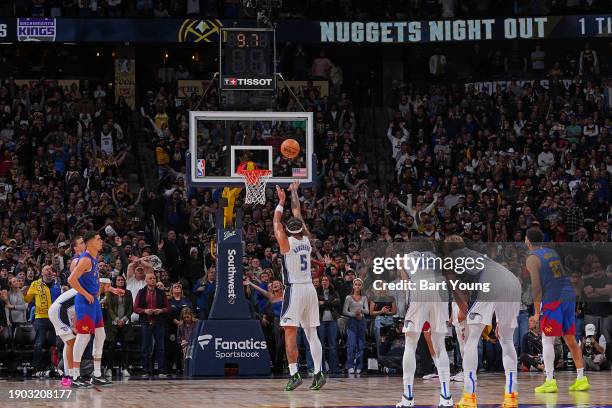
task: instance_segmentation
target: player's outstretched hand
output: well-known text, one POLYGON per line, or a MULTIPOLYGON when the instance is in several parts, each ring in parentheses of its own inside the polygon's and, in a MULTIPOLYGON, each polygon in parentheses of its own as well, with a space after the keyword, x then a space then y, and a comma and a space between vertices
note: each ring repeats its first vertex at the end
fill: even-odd
POLYGON ((299 184, 300 184, 298 180, 294 180, 289 187, 288 189, 291 193, 293 191, 298 192, 299 188, 299 184))
POLYGON ((284 205, 286 199, 286 195, 285 191, 281 187, 277 185, 276 188, 277 195, 279 200, 280 205, 284 205))

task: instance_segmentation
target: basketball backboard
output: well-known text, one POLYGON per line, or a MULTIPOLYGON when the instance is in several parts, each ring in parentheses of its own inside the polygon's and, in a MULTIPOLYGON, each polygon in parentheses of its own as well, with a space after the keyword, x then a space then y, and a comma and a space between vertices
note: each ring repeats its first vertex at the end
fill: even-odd
POLYGON ((252 161, 260 169, 272 170, 272 175, 268 182, 271 185, 288 186, 295 178, 306 187, 312 183, 315 169, 314 161, 313 130, 313 114, 309 112, 246 112, 224 111, 190 111, 190 141, 188 161, 188 180, 191 185, 206 187, 218 187, 244 185, 244 179, 236 171, 241 162, 252 161), (300 144, 300 151, 297 157, 289 159, 281 155, 280 146, 285 139, 294 139, 300 144))

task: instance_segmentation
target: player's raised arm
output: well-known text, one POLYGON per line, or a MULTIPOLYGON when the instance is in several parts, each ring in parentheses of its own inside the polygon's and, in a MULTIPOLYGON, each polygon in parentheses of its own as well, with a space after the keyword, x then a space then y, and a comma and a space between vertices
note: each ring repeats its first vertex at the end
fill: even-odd
POLYGON ((295 180, 288 189, 291 193, 291 203, 292 215, 302 221, 303 227, 303 234, 310 238, 311 236, 310 232, 305 221, 303 220, 301 210, 301 204, 299 200, 298 190, 299 188, 299 181, 295 180))
POLYGON ((91 260, 87 257, 81 257, 76 266, 73 270, 68 278, 68 282, 72 288, 73 288, 80 294, 86 298, 89 303, 93 303, 94 297, 83 288, 79 282, 79 278, 85 273, 90 270, 91 270, 92 266, 91 260))
POLYGON ((539 317, 542 297, 542 289, 540 280, 540 276, 539 272, 541 267, 539 258, 535 255, 529 255, 526 260, 526 267, 529 272, 531 280, 532 291, 534 304, 534 313, 536 317, 539 317))
POLYGON ((290 248, 289 242, 284 227, 282 223, 282 219, 286 197, 285 191, 281 187, 277 186, 276 187, 277 194, 279 201, 274 213, 273 222, 274 234, 279 244, 280 252, 284 254, 288 252, 290 248))

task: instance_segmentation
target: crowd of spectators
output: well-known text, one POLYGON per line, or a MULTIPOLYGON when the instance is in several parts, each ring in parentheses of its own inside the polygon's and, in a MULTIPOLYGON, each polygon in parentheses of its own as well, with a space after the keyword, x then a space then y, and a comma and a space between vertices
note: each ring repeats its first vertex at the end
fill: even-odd
MULTIPOLYGON (((587 45, 575 55, 582 69, 567 83, 552 80, 546 87, 538 81, 500 85, 491 92, 457 83, 399 83, 393 99, 391 121, 386 129, 380 129, 390 142, 383 150, 385 157, 367 161, 359 141, 356 110, 345 86, 328 98, 321 97, 315 87, 303 89, 302 103, 316 113, 315 139, 320 164, 317 189, 304 189, 302 202, 304 215, 316 237, 313 282, 320 292, 322 325, 319 333, 326 347, 328 368, 335 373, 340 367, 351 373, 364 369, 364 356, 375 357, 382 348, 386 354, 402 342, 389 327, 396 329, 406 300, 393 294, 374 291, 370 286, 360 250, 367 241, 397 242, 423 237, 440 241, 450 234, 458 234, 473 242, 522 243, 526 229, 536 224, 543 228, 548 239, 555 242, 611 242, 610 172, 612 168, 608 82, 592 49, 587 45), (374 165, 379 166, 381 161, 392 169, 386 185, 372 184, 374 165)), ((279 258, 270 223, 275 198, 270 194, 263 208, 244 207, 246 247, 245 272, 251 283, 246 288, 256 318, 261 319, 277 370, 282 368, 282 332, 278 325, 280 294, 279 258)), ((584 303, 578 308, 577 338, 583 339, 585 323, 594 322, 599 336, 609 339, 612 332, 612 311, 605 283, 612 277, 608 259, 591 253, 579 264, 567 264, 584 303)), ((169 139, 156 144, 157 157, 168 158, 176 154, 176 145, 187 145, 181 124, 185 114, 166 101, 169 94, 164 90, 149 98, 160 101, 157 108, 148 107, 152 123, 168 116, 169 139)), ((184 213, 191 214, 190 221, 178 226, 170 216, 167 221, 182 232, 192 234, 213 226, 214 195, 204 190, 182 190, 179 194, 189 198, 184 213)), ((529 329, 528 321, 533 305, 528 285, 525 289, 515 344, 519 351, 529 335, 540 336, 529 329)), ((483 365, 489 369, 501 369, 499 347, 493 330, 483 338, 483 365)), ((176 172, 175 179, 182 181, 180 171, 166 159, 158 162, 161 175, 176 172)), ((535 55, 530 70, 547 70, 552 67, 542 56, 535 55)), ((519 276, 526 277, 519 258, 504 261, 519 276)), ((319 65, 334 66, 322 53, 307 75, 310 79, 319 65)), ((170 197, 179 187, 165 179, 164 195, 170 197)), ((311 367, 305 343, 307 369, 311 367)), ((542 52, 538 44, 533 52, 542 52)))
MULTIPOLYGON (((367 358, 374 358, 391 370, 401 347, 400 322, 406 307, 405 296, 374 290, 361 250, 366 242, 405 242, 417 236, 439 241, 450 234, 459 234, 471 242, 522 243, 527 227, 539 225, 554 243, 608 243, 611 239, 610 177, 612 169, 612 151, 609 83, 600 71, 579 72, 569 84, 511 83, 488 92, 458 83, 397 83, 388 124, 375 130, 379 135, 364 135, 350 87, 340 81, 326 96, 310 82, 296 90, 301 104, 316 113, 315 136, 318 157, 317 188, 302 190, 302 211, 314 235, 313 280, 319 294, 322 326, 318 329, 326 355, 327 371, 357 373, 368 368, 367 358), (365 150, 364 136, 376 138, 378 157, 365 150), (380 167, 389 168, 387 180, 376 179, 380 167)), ((145 373, 181 371, 183 354, 196 320, 208 318, 215 287, 216 272, 211 250, 219 192, 185 185, 185 156, 188 145, 188 110, 201 102, 196 95, 177 104, 171 86, 148 91, 142 102, 142 128, 123 100, 114 101, 110 89, 83 81, 64 90, 51 80, 19 86, 11 79, 0 86, 0 307, 8 312, 0 315, 1 340, 32 323, 37 330, 33 365, 42 374, 49 364, 43 352, 50 329, 45 309, 66 285, 72 238, 88 229, 102 230, 107 243, 100 257, 101 275, 111 277, 115 285, 126 288, 127 297, 106 296, 104 307, 108 338, 104 364, 129 376, 131 367, 142 366, 145 373), (158 188, 148 191, 128 183, 133 144, 146 139, 157 166, 158 188), (143 361, 130 361, 129 345, 137 341, 143 361), (162 228, 162 235, 145 227, 152 216, 162 228)), ((284 340, 279 321, 282 298, 281 263, 271 221, 276 198, 270 192, 265 206, 243 206, 245 291, 254 318, 261 321, 276 372, 284 370, 284 340)), ((606 347, 612 333, 612 312, 606 287, 612 273, 606 258, 591 254, 584 260, 567 262, 583 304, 576 310, 581 325, 577 333, 593 368, 606 365, 606 347)), ((536 326, 528 323, 533 303, 526 287, 516 341, 525 368, 539 369, 536 326)), ((493 329, 483 339, 483 368, 500 368, 493 329)), ((328 78, 335 64, 321 54, 304 74, 307 78, 328 78)), ((278 99, 278 109, 297 110, 298 104, 288 92, 278 99)), ((212 110, 220 108, 214 90, 198 108, 212 110)), ((519 276, 524 272, 516 261, 507 263, 519 276)), ((302 335, 306 368, 312 365, 302 335)), ((561 344, 559 361, 565 361, 561 344)))
MULTIPOLYGON (((289 18, 372 20, 396 19, 471 18, 499 16, 552 15, 575 14, 602 12, 609 10, 609 3, 604 0, 599 1, 587 0, 547 0, 541 1, 519 0, 474 0, 468 1, 446 0, 398 0, 392 3, 382 0, 377 0, 364 3, 352 0, 335 1, 329 0, 309 0, 301 2, 281 1, 277 3, 279 8, 274 10, 282 17, 289 18)), ((20 16, 87 17, 153 17, 157 18, 195 16, 230 18, 244 17, 249 11, 241 11, 242 0, 225 0, 221 2, 209 0, 12 0, 12 6, 7 10, 20 16)))

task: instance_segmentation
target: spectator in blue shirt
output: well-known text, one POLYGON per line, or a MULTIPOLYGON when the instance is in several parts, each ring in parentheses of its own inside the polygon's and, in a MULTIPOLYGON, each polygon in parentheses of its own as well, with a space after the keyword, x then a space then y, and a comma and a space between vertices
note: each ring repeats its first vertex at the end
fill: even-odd
POLYGON ((193 291, 196 297, 196 309, 200 319, 207 319, 214 295, 216 284, 216 268, 212 265, 203 277, 197 280, 194 286, 193 291))

